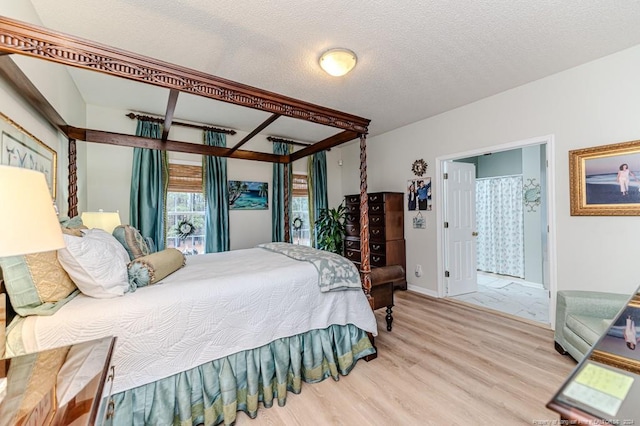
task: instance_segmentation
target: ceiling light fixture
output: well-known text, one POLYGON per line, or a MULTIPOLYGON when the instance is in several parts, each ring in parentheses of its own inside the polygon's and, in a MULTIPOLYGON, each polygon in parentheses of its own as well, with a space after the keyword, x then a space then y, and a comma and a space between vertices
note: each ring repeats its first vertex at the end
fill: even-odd
POLYGON ((322 69, 330 75, 338 77, 346 74, 354 68, 357 62, 357 58, 354 52, 348 49, 342 48, 335 48, 324 52, 320 58, 319 63, 322 69))

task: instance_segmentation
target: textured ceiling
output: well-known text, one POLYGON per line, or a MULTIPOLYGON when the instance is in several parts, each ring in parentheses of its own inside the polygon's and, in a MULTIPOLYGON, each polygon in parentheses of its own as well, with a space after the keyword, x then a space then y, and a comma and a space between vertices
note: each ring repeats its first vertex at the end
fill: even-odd
MULTIPOLYGON (((624 49, 640 43, 640 2, 625 0, 436 0, 397 0, 324 0, 268 1, 208 0, 31 0, 43 23, 47 27, 191 68, 232 80, 371 119, 370 134, 379 134, 624 49), (356 52, 359 60, 355 69, 345 77, 337 78, 324 74, 318 66, 318 57, 325 49, 345 46, 356 52)), ((86 72, 74 72, 73 76, 87 102, 155 113, 164 113, 167 93, 154 88, 144 95, 129 87, 119 88, 112 78, 103 77, 98 86, 86 72)), ((210 108, 181 94, 175 117, 251 130, 268 115, 235 107, 210 108)), ((324 133, 293 123, 289 120, 275 123, 267 132, 307 140, 324 137, 324 133)))

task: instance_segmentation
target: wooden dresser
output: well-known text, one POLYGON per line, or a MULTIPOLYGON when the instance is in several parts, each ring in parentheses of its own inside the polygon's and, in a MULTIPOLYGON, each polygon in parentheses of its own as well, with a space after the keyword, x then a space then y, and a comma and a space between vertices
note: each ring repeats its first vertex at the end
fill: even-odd
MULTIPOLYGON (((369 214, 370 262, 372 268, 393 265, 401 265, 406 272, 406 263, 404 229, 404 213, 403 206, 404 194, 393 192, 368 193, 369 214)), ((346 227, 345 248, 345 256, 356 264, 360 268, 361 259, 360 246, 360 227, 359 223, 360 195, 346 195, 345 200, 347 213, 345 223, 346 227)), ((395 288, 406 289, 406 276, 405 279, 395 283, 395 288)))

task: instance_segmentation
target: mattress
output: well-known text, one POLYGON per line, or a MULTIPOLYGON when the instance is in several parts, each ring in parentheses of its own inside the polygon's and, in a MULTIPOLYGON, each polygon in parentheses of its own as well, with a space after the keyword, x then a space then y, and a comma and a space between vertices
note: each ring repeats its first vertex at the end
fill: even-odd
POLYGON ((315 329, 322 329, 334 324, 343 325, 352 324, 377 336, 376 320, 363 292, 359 290, 320 292, 317 271, 311 263, 294 260, 283 255, 258 248, 187 257, 187 265, 158 283, 114 299, 96 299, 80 294, 52 316, 33 316, 23 319, 21 340, 25 350, 31 352, 108 336, 118 336, 113 357, 116 373, 113 388, 114 393, 137 387, 237 352, 261 346, 279 338, 288 337, 315 329))

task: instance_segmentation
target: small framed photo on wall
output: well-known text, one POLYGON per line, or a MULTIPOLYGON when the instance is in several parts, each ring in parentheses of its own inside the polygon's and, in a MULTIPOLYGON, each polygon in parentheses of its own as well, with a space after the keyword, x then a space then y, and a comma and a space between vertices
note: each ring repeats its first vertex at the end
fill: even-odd
POLYGON ((421 177, 416 179, 411 179, 407 181, 407 190, 406 194, 407 198, 407 207, 409 211, 432 211, 432 202, 431 179, 430 177, 421 177))

